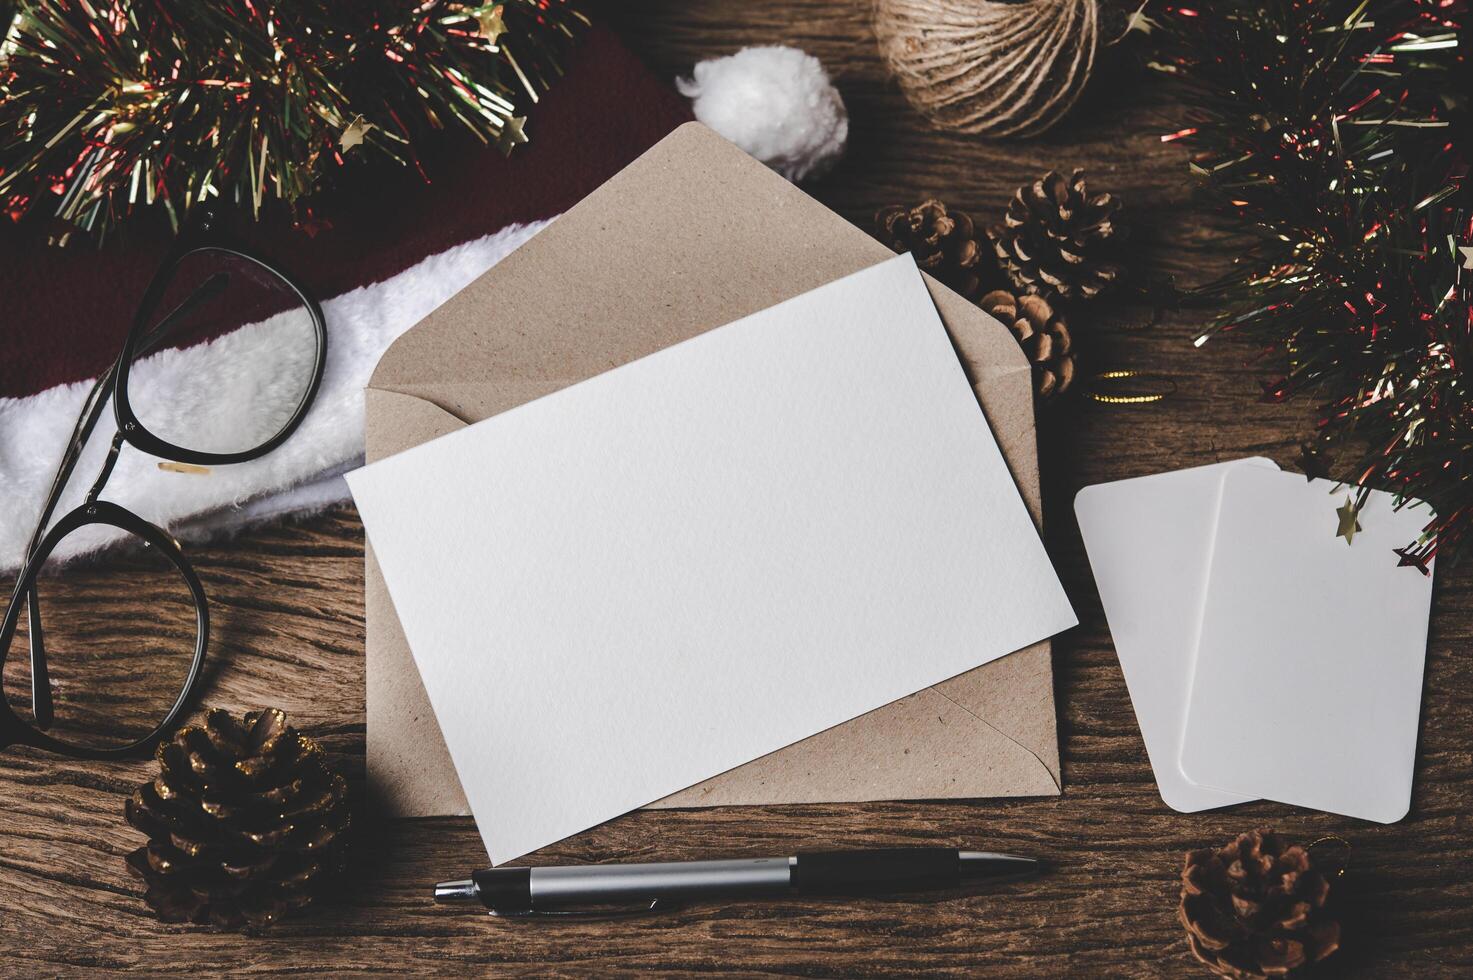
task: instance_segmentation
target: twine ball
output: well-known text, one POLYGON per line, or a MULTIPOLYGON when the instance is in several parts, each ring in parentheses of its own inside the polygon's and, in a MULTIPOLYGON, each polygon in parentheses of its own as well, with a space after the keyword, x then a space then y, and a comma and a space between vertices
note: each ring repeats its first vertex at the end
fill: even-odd
POLYGON ((783 46, 748 47, 732 55, 696 63, 692 77, 677 79, 677 89, 690 99, 697 119, 793 182, 828 171, 841 154, 848 136, 848 118, 843 101, 818 59, 797 49, 783 46))
POLYGON ((1025 0, 1016 3, 997 0, 875 0, 874 23, 881 53, 911 105, 942 129, 997 138, 1037 136, 1058 122, 1078 100, 1093 70, 1099 43, 1101 13, 1098 0, 1025 0))

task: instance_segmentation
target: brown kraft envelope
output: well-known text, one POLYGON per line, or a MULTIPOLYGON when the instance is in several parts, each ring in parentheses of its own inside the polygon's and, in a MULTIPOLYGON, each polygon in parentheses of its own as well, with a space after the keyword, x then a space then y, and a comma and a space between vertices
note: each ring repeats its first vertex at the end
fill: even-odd
MULTIPOLYGON (((889 258, 890 251, 700 124, 685 124, 405 334, 383 356, 366 391, 366 456, 372 462, 662 349, 889 258)), ((651 804, 658 807, 1048 795, 1061 793, 1049 643, 1042 642, 801 741, 651 804)), ((468 806, 370 546, 366 572, 367 662, 367 763, 370 787, 384 813, 394 816, 468 814, 468 806)), ((1029 509, 1041 519, 1030 367, 1007 328, 929 277, 926 282, 1029 509)))

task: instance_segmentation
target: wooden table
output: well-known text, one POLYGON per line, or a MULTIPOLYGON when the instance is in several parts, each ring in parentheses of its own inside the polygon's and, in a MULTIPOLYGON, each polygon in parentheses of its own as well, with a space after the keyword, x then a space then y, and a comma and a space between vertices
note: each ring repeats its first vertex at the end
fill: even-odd
MULTIPOLYGON (((1090 368, 1146 367, 1175 377, 1179 393, 1160 405, 1120 409, 1074 401, 1047 414, 1040 425, 1048 544, 1083 623, 1055 643, 1064 795, 1035 800, 818 805, 635 813, 535 854, 536 863, 776 854, 803 848, 973 841, 1050 858, 1054 869, 1037 879, 983 892, 836 902, 754 902, 611 922, 509 923, 432 906, 427 888, 474 865, 482 849, 470 819, 377 822, 370 801, 360 801, 356 858, 343 896, 259 939, 155 922, 121 860, 142 838, 122 822, 122 803, 152 764, 78 764, 15 748, 0 757, 0 974, 41 975, 91 968, 208 973, 281 971, 607 975, 636 970, 686 974, 1191 976, 1195 969, 1174 914, 1182 852, 1270 824, 1298 841, 1336 833, 1354 842, 1345 951, 1336 965, 1354 975, 1457 975, 1473 969, 1473 826, 1465 812, 1473 796, 1473 755, 1466 746, 1473 709, 1473 665, 1464 648, 1473 619, 1466 573, 1442 573, 1437 587, 1412 815, 1388 828, 1267 803, 1189 817, 1170 812, 1159 799, 1072 517, 1072 494, 1087 484, 1258 453, 1292 466, 1308 408, 1260 405, 1247 350, 1219 341, 1193 350, 1197 315, 1174 315, 1151 327, 1149 309, 1120 308, 1074 326, 1090 368)), ((1174 107, 1153 81, 1125 72, 1100 79, 1088 104, 1054 136, 1003 146, 929 131, 884 78, 862 0, 636 2, 616 14, 626 39, 663 76, 749 43, 793 43, 819 56, 835 75, 853 117, 848 158, 811 192, 865 227, 877 206, 934 194, 979 216, 997 215, 1015 186, 1049 168, 1089 167, 1098 186, 1123 195, 1137 228, 1140 260, 1195 281, 1223 265, 1226 249, 1189 208, 1183 159, 1157 137, 1169 127, 1174 107)), ((213 599, 216 668, 204 701, 235 709, 277 704, 339 757, 361 788, 364 724, 362 527, 350 510, 191 553, 213 599)))

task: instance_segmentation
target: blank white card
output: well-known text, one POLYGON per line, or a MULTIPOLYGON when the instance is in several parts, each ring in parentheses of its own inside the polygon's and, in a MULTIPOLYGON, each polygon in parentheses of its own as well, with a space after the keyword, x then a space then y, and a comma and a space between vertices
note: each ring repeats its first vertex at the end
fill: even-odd
POLYGON ((1224 481, 1181 755, 1182 770, 1190 780, 1217 789, 1387 823, 1402 819, 1410 806, 1432 589, 1432 577, 1399 565, 1393 550, 1416 539, 1430 515, 1424 506, 1394 510, 1392 495, 1372 490, 1350 543, 1335 534, 1340 524, 1336 510, 1350 495, 1330 482, 1253 466, 1230 468, 1224 481))
POLYGON ((1253 797, 1201 787, 1184 777, 1179 764, 1181 746, 1223 481, 1228 471, 1239 466, 1277 467, 1271 460, 1254 457, 1084 487, 1075 498, 1076 515, 1117 654, 1161 796, 1176 811, 1193 812, 1244 802, 1253 797))
POLYGON ((516 857, 1066 629, 1077 622, 916 268, 902 256, 348 475, 349 482, 492 862, 516 857))

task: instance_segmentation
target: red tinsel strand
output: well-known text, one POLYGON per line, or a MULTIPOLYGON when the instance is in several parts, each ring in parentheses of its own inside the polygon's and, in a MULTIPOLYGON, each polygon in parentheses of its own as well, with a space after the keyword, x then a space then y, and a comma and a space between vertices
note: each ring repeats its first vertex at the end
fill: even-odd
POLYGON ((1456 557, 1473 516, 1473 488, 1463 475, 1463 458, 1473 450, 1473 404, 1460 371, 1473 337, 1473 310, 1459 248, 1473 246, 1466 163, 1468 60, 1459 44, 1468 6, 1463 0, 1261 3, 1228 0, 1202 9, 1165 5, 1151 11, 1160 43, 1153 66, 1184 84, 1190 108, 1185 123, 1161 139, 1186 146, 1206 201, 1256 240, 1233 273, 1194 292, 1225 307, 1205 336, 1230 329, 1287 361, 1286 372, 1264 385, 1264 397, 1277 402, 1308 394, 1321 403, 1315 445, 1360 456, 1343 469, 1406 500, 1425 499, 1437 509, 1418 542, 1397 554, 1423 568, 1434 554, 1456 557))

